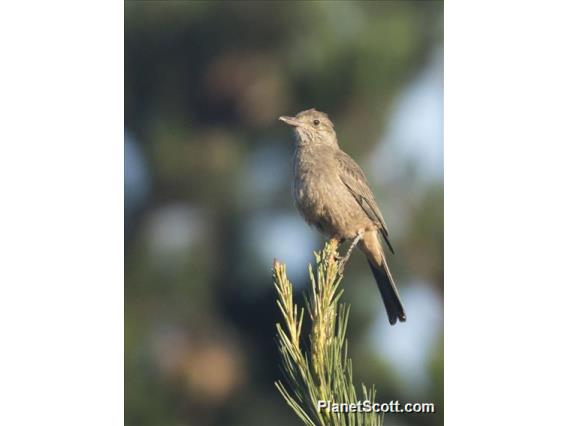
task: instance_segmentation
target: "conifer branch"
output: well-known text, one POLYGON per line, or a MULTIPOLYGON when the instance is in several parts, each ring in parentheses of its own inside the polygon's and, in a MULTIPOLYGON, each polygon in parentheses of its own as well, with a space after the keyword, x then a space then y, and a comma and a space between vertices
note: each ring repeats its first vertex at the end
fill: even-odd
POLYGON ((285 379, 285 384, 280 381, 275 382, 276 387, 305 426, 381 426, 383 417, 376 413, 350 412, 334 412, 328 409, 319 410, 318 401, 326 401, 349 404, 367 400, 374 404, 376 395, 375 387, 368 388, 363 384, 359 398, 352 380, 352 361, 348 358, 346 334, 349 312, 349 306, 338 302, 344 292, 340 287, 342 276, 336 242, 333 241, 326 243, 323 250, 315 253, 316 263, 316 275, 310 264, 309 269, 311 288, 304 301, 310 321, 308 338, 301 339, 304 310, 294 303, 292 283, 287 278, 285 265, 275 260, 273 267, 273 274, 277 295, 277 304, 282 314, 283 323, 276 324, 277 340, 282 362, 281 366, 285 379))

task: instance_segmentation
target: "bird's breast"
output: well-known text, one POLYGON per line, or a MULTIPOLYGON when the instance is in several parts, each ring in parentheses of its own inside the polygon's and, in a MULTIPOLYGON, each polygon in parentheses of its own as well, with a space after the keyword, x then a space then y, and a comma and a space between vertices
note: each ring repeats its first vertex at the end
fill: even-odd
POLYGON ((315 161, 310 158, 302 158, 297 156, 294 167, 293 193, 296 206, 306 221, 321 228, 326 226, 322 225, 330 221, 330 213, 338 187, 339 181, 335 168, 320 161, 315 161))
POLYGON ((296 207, 307 222, 318 227, 323 232, 331 235, 349 237, 355 236, 359 229, 368 227, 373 224, 366 215, 340 178, 337 164, 333 158, 325 154, 315 155, 311 152, 301 152, 295 156, 294 167, 293 193, 296 207))

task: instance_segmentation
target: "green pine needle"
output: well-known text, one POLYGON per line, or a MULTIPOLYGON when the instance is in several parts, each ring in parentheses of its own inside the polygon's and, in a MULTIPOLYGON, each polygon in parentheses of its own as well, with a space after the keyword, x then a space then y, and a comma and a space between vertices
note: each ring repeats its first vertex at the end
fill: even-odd
POLYGON ((311 288, 304 300, 310 321, 309 337, 303 341, 310 345, 302 345, 301 333, 304 316, 304 308, 299 310, 293 299, 293 287, 286 275, 285 265, 275 260, 273 268, 274 281, 277 293, 277 303, 282 315, 283 323, 276 324, 278 346, 281 356, 281 365, 286 385, 279 381, 275 382, 276 387, 287 403, 306 426, 382 426, 382 416, 376 413, 351 412, 347 413, 335 413, 328 410, 319 410, 317 401, 330 401, 334 403, 354 403, 367 400, 374 404, 376 395, 375 387, 368 388, 363 384, 359 397, 353 384, 352 363, 348 357, 346 334, 350 306, 338 302, 344 291, 339 287, 342 277, 337 259, 337 246, 333 241, 325 244, 323 251, 315 253, 317 271, 315 276, 311 264, 309 268, 311 288))

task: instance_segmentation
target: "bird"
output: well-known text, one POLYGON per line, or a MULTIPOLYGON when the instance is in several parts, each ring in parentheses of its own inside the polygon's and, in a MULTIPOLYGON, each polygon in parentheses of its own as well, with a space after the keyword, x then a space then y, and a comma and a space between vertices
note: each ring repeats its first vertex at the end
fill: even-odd
POLYGON ((367 259, 383 300, 390 325, 406 321, 406 314, 399 294, 386 260, 382 242, 395 254, 389 238, 388 229, 363 171, 355 161, 340 148, 333 123, 327 114, 312 108, 298 113, 294 116, 280 116, 279 119, 293 128, 295 136, 295 149, 293 161, 293 196, 296 207, 306 222, 328 236, 338 245, 347 240, 351 240, 352 244, 343 260, 347 260, 355 245, 363 252, 367 259))

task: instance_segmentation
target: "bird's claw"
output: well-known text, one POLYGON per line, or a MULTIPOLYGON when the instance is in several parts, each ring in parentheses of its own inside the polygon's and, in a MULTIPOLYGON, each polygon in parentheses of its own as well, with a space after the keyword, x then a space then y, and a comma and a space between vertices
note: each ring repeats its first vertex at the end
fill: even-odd
POLYGON ((353 240, 351 245, 344 256, 341 256, 337 254, 334 256, 336 261, 339 263, 338 271, 341 275, 343 273, 345 266, 352 252, 355 247, 363 237, 363 232, 359 232, 355 238, 353 240))

